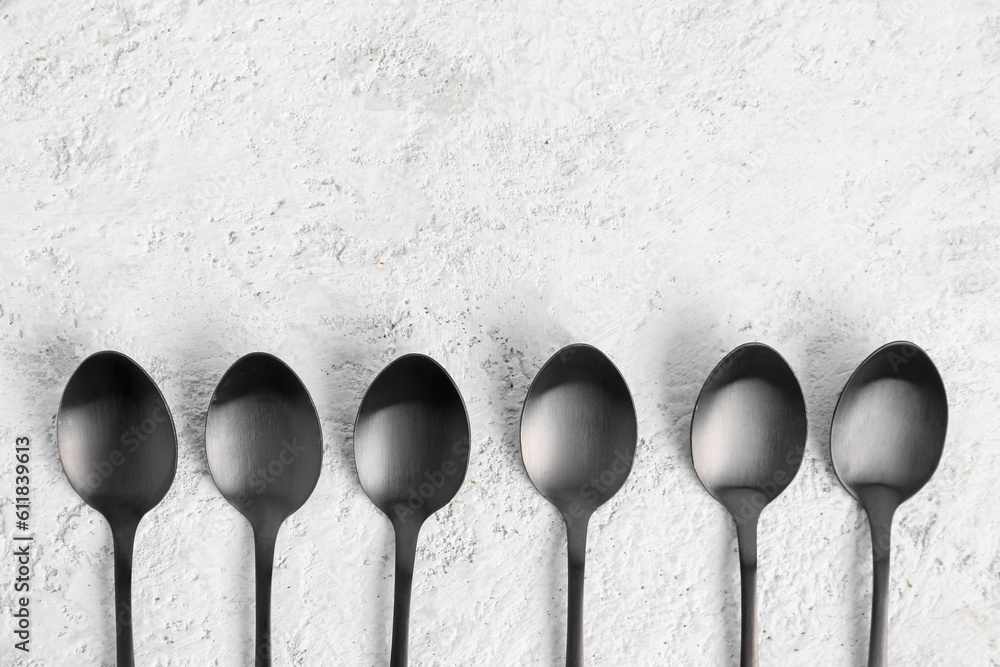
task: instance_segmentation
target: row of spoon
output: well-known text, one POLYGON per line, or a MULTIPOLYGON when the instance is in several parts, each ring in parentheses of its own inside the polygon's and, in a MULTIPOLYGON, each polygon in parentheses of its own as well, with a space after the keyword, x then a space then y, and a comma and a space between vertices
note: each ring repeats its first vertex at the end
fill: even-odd
MULTIPOLYGON (((177 438, 169 410, 154 382, 132 359, 108 350, 88 357, 69 379, 59 407, 57 437, 62 464, 72 486, 111 526, 114 545, 118 667, 134 666, 131 626, 131 574, 133 543, 138 523, 166 495, 176 470, 177 438)), ((523 464, 533 484, 564 516, 568 539, 569 587, 566 665, 583 665, 583 599, 587 525, 592 514, 621 488, 631 470, 637 441, 637 416, 627 384, 613 363, 592 345, 574 344, 560 350, 537 372, 524 401, 520 438, 523 464)), ((206 423, 206 449, 211 474, 220 492, 252 525, 255 545, 256 617, 255 665, 270 667, 270 580, 279 525, 308 500, 319 478, 323 446, 319 417, 307 390, 292 370, 272 354, 253 353, 240 358, 222 377, 211 399, 206 423)), ((414 354, 397 358, 376 377, 363 398, 355 424, 354 447, 360 484, 373 503, 389 518, 396 535, 396 572, 390 666, 407 665, 409 606, 418 533, 426 518, 451 501, 465 480, 471 441, 469 420, 462 397, 448 373, 430 357, 414 354)), ((695 470, 708 492, 727 508, 736 522, 742 581, 741 667, 757 665, 756 615, 757 523, 762 509, 786 488, 800 468, 806 437, 806 411, 801 389, 790 367, 774 349, 753 342, 736 348, 713 369, 697 400, 692 416, 691 445, 695 470)), ((869 667, 887 666, 887 602, 890 530, 895 509, 928 481, 941 458, 947 421, 947 402, 941 377, 925 352, 911 343, 895 342, 877 349, 853 374, 840 396, 831 430, 832 460, 842 484, 866 509, 872 528, 875 579, 869 667)))

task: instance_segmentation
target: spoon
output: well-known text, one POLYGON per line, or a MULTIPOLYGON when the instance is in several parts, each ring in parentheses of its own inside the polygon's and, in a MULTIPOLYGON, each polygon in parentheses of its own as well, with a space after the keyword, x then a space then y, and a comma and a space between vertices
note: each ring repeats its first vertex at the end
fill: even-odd
POLYGON ((355 459, 361 486, 370 499, 389 519, 394 529, 396 544, 395 588, 390 667, 405 667, 408 663, 408 631, 411 592, 418 533, 425 520, 452 500, 463 484, 468 464, 470 444, 470 426, 465 406, 459 391, 449 375, 437 362, 425 355, 409 354, 395 359, 372 382, 360 405, 354 432, 355 459))
POLYGON ((277 357, 259 352, 242 356, 225 373, 211 398, 206 422, 206 446, 209 468, 219 491, 249 522, 253 531, 255 550, 256 620, 255 666, 271 667, 270 618, 272 569, 276 539, 280 524, 306 502, 317 484, 321 468, 323 444, 319 417, 307 390, 293 371, 277 357))
POLYGON ((524 402, 520 428, 521 456, 528 476, 540 494, 556 507, 563 517, 567 528, 569 588, 566 667, 583 666, 583 599, 587 528, 591 515, 623 486, 631 469, 637 440, 637 419, 632 399, 625 381, 610 359, 595 347, 584 344, 572 344, 562 349, 547 361, 533 380, 524 402))
POLYGON ((947 399, 942 379, 933 363, 924 351, 912 343, 897 341, 883 346, 870 355, 851 376, 841 394, 835 409, 831 431, 831 455, 836 474, 847 491, 861 503, 868 516, 872 533, 874 582, 869 667, 887 667, 888 596, 891 528, 894 513, 900 504, 918 492, 931 478, 941 458, 946 432, 948 412, 947 399))
POLYGON ((790 367, 772 347, 758 343, 749 343, 737 347, 718 364, 707 379, 697 399, 692 416, 691 443, 694 468, 705 489, 729 511, 736 523, 741 575, 741 667, 755 667, 758 663, 756 585, 757 561, 757 525, 762 509, 784 491, 798 471, 803 455, 807 432, 806 412, 801 389, 790 367))
POLYGON ((140 519, 161 501, 172 483, 176 471, 177 440, 169 409, 154 382, 134 361, 119 352, 103 351, 87 357, 69 379, 61 399, 57 420, 57 439, 62 466, 71 485, 86 503, 103 515, 111 527, 114 549, 117 667, 134 667, 131 606, 131 580, 134 539, 140 519))

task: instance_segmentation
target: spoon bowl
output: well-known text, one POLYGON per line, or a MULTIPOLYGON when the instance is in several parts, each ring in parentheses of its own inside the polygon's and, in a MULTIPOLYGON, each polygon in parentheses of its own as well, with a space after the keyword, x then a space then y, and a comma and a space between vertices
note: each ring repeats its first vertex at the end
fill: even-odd
POLYGON ((631 395, 621 374, 609 359, 595 347, 583 344, 574 344, 560 350, 540 370, 530 387, 523 406, 520 429, 522 461, 529 477, 539 493, 564 513, 590 514, 613 497, 624 484, 631 469, 637 438, 637 421, 631 395))
POLYGON ((728 509, 736 522, 741 567, 742 599, 741 666, 756 667, 758 659, 756 617, 757 525, 762 510, 788 487, 800 467, 807 435, 806 409, 800 386, 787 362, 771 347, 757 342, 738 346, 720 362, 708 377, 696 402, 692 417, 691 436, 692 457, 696 473, 708 492, 728 509))
POLYGON ((623 377, 608 357, 594 346, 573 343, 559 351, 539 370, 528 391, 522 411, 520 430, 521 453, 526 472, 536 489, 560 511, 567 526, 569 574, 569 600, 567 634, 567 667, 578 667, 583 664, 583 602, 587 527, 591 515, 619 491, 631 471, 637 439, 637 418, 631 395, 623 377))
POLYGON ((785 490, 797 473, 803 456, 806 437, 806 411, 801 389, 788 363, 771 347, 757 342, 738 346, 718 364, 704 384, 693 411, 691 433, 692 458, 696 472, 706 489, 736 517, 752 510, 759 512, 785 490))
POLYGON ((932 477, 942 456, 948 418, 947 399, 941 375, 925 352, 911 343, 895 342, 882 347, 863 362, 849 380, 837 403, 831 429, 831 456, 836 474, 846 489, 860 501, 866 488, 881 487, 892 490, 902 502, 916 494, 932 477))
POLYGON ((69 379, 62 396, 57 416, 57 439, 62 466, 71 485, 85 502, 106 518, 112 530, 115 565, 117 662, 119 667, 130 667, 134 664, 131 610, 131 577, 134 537, 141 518, 161 501, 169 489, 176 471, 177 443, 175 428, 165 401, 152 379, 130 358, 115 351, 102 351, 87 357, 69 379))
POLYGON ((373 503, 391 519, 409 516, 421 522, 450 502, 462 486, 468 462, 470 428, 465 406, 459 391, 446 371, 430 357, 412 354, 400 357, 384 369, 374 380, 363 399, 355 424, 355 457, 361 486, 373 503))
POLYGON ((317 484, 322 464, 322 433, 316 409, 303 383, 286 364, 272 355, 258 352, 246 355, 235 362, 224 375, 211 398, 206 424, 206 451, 211 474, 222 495, 249 521, 254 533, 257 608, 255 662, 258 667, 269 667, 271 661, 270 624, 271 583, 274 549, 279 528, 283 521, 305 503, 317 484))
POLYGON ((913 343, 898 341, 883 346, 870 355, 850 377, 837 403, 831 427, 831 456, 836 474, 847 491, 861 503, 868 516, 872 532, 874 584, 871 639, 869 649, 869 667, 885 667, 888 663, 888 593, 892 518, 900 504, 917 493, 932 477, 943 453, 948 419, 947 397, 941 376, 927 354, 913 343))
POLYGON ((354 429, 355 458, 361 486, 372 501, 389 519, 394 528, 396 540, 396 567, 392 643, 390 657, 390 667, 405 667, 408 661, 408 625, 414 563, 419 530, 426 519, 451 501, 463 484, 469 461, 470 429, 467 412, 459 390, 444 368, 428 356, 409 353, 393 361, 372 382, 360 405, 354 429))

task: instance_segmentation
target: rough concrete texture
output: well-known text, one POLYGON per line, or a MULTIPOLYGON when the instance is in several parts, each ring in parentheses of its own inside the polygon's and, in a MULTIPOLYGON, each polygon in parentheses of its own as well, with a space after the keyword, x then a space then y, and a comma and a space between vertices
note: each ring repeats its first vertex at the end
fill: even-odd
MULTIPOLYGON (((253 577, 249 526, 218 494, 208 473, 203 438, 208 397, 227 366, 254 349, 278 354, 299 373, 320 409, 326 447, 322 475, 312 499, 281 530, 274 576, 275 665, 387 665, 393 575, 391 528, 360 490, 353 461, 352 424, 362 393, 383 365, 406 351, 429 353, 450 371, 466 397, 473 429, 472 461, 464 490, 421 533, 412 612, 411 655, 413 665, 557 665, 563 658, 565 599, 565 533, 556 512, 533 490, 520 463, 517 432, 521 401, 536 370, 561 345, 580 340, 602 347, 630 382, 639 416, 638 460, 625 488, 591 523, 586 597, 586 652, 589 665, 735 665, 738 661, 738 571, 733 524, 693 474, 687 438, 692 404, 707 373, 734 345, 757 339, 782 351, 803 384, 810 420, 806 458, 797 479, 761 519, 759 588, 761 665, 864 665, 871 589, 870 543, 865 518, 831 471, 828 430, 835 399, 852 369, 879 344, 903 337, 924 346, 942 370, 952 405, 947 447, 935 479, 897 514, 890 590, 893 665, 1000 666, 1000 601, 998 281, 1000 5, 995 2, 611 2, 451 1, 305 2, 0 0, 0 266, 2 273, 0 480, 4 549, 15 531, 11 499, 14 437, 32 438, 35 549, 32 653, 26 657, 12 649, 11 618, 4 613, 0 659, 5 664, 88 666, 114 663, 110 535, 104 520, 81 502, 62 475, 53 422, 63 385, 84 356, 107 347, 131 355, 153 375, 172 409, 181 441, 174 487, 138 529, 134 583, 137 664, 235 666, 251 663, 253 577)), ((9 610, 14 592, 5 580, 0 599, 9 610)))

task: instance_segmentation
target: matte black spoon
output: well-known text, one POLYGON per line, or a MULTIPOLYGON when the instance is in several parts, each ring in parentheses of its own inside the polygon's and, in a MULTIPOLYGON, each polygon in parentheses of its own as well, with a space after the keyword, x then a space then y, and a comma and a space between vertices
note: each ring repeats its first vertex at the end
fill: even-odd
POLYGON ((693 463, 699 478, 712 496, 726 507, 736 522, 741 572, 741 667, 755 667, 758 663, 756 588, 757 558, 757 525, 762 509, 784 491, 798 471, 803 455, 807 432, 806 412, 801 389, 790 367, 774 349, 758 342, 738 346, 720 362, 708 377, 697 400, 692 417, 691 442, 693 463))
POLYGON ((169 409, 152 379, 131 359, 117 352, 101 351, 86 358, 72 375, 62 395, 57 417, 57 438, 61 462, 69 482, 85 502, 105 517, 111 526, 114 548, 117 660, 118 667, 134 667, 131 605, 131 580, 134 539, 140 519, 161 501, 172 483, 176 471, 177 440, 169 409))
POLYGON ((940 374, 926 353, 913 343, 898 341, 883 346, 870 355, 851 376, 842 392, 835 409, 831 430, 831 453, 835 471, 842 484, 863 506, 869 518, 872 536, 874 582, 869 667, 887 667, 888 598, 891 526, 894 514, 900 504, 918 492, 933 475, 943 453, 948 417, 947 397, 940 374))
POLYGON ((393 361, 374 380, 364 396, 356 419, 354 436, 355 456, 361 486, 372 501, 389 519, 395 531, 396 557, 393 624, 390 667, 405 667, 408 662, 409 613, 415 556, 419 530, 426 519, 451 501, 463 484, 468 464, 470 444, 470 426, 465 406, 459 391, 446 371, 434 360, 424 355, 408 354, 393 361))
POLYGON ((618 369, 601 351, 589 345, 573 344, 562 349, 546 362, 534 379, 525 398, 520 427, 521 455, 527 474, 538 491, 561 512, 567 526, 569 587, 566 666, 573 667, 583 666, 583 607, 587 529, 591 515, 623 486, 631 469, 637 440, 637 419, 630 392, 618 369))
POLYGON ((240 358, 225 373, 211 398, 206 425, 206 449, 211 474, 221 493, 252 525, 255 545, 256 619, 255 663, 257 667, 271 666, 270 618, 272 569, 276 539, 280 524, 306 502, 317 484, 321 468, 323 444, 319 417, 307 390, 293 371, 277 357, 259 351, 240 358))

